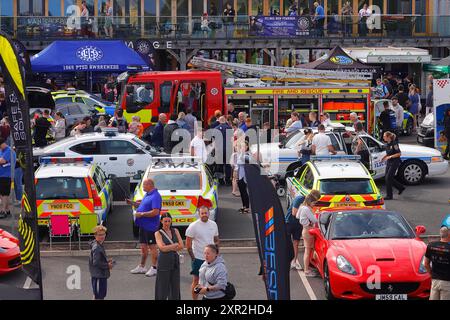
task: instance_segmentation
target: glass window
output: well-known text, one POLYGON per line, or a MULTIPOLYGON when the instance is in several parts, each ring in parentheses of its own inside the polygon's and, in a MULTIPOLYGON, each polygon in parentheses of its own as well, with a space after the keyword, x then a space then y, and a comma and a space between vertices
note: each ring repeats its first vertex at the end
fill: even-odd
POLYGON ((248 1, 246 0, 238 0, 237 3, 237 15, 240 16, 245 16, 245 20, 248 20, 248 1))
POLYGON ((199 190, 201 186, 200 185, 200 174, 197 172, 156 172, 150 173, 148 177, 154 180, 156 186, 158 186, 158 190, 199 190))
POLYGON ((104 184, 105 184, 103 179, 100 174, 99 175, 97 170, 94 172, 93 179, 97 189, 97 192, 100 192, 103 188, 104 184))
POLYGON ((61 16, 61 1, 59 0, 49 0, 48 3, 48 15, 51 16, 61 16))
POLYGON ((56 104, 61 105, 59 104, 71 103, 73 101, 72 98, 73 97, 63 97, 61 98, 57 98, 55 99, 56 103, 56 104))
MULTIPOLYGON (((372 6, 378 6, 380 9, 382 15, 384 12, 384 0, 373 0, 372 6)), ((376 10, 374 13, 378 13, 376 10)), ((373 10, 375 10, 374 8, 373 10)))
POLYGON ((199 18, 203 15, 204 11, 205 13, 203 5, 203 1, 199 0, 195 1, 196 0, 192 1, 192 17, 195 18, 199 18))
POLYGON ((70 148, 69 149, 74 152, 84 155, 93 155, 100 154, 99 142, 95 141, 90 141, 92 142, 87 142, 75 145, 70 148))
POLYGON ((308 166, 305 171, 305 174, 303 178, 303 183, 304 187, 310 190, 313 188, 314 182, 314 176, 312 171, 308 166))
POLYGON ((18 0, 17 3, 19 16, 44 16, 44 1, 42 0, 32 0, 34 1, 26 0, 18 0))
POLYGON ((320 192, 327 195, 358 194, 373 194, 374 192, 371 183, 369 179, 349 179, 341 178, 339 179, 332 179, 320 180, 320 192))
POLYGON ((252 2, 251 15, 255 16, 259 15, 263 15, 263 0, 252 0, 252 2))
POLYGON ((153 35, 155 34, 156 26, 156 2, 154 1, 145 1, 144 10, 144 15, 145 17, 144 19, 145 29, 143 29, 153 35))
POLYGON ((161 96, 160 108, 162 113, 166 113, 170 112, 170 105, 172 86, 172 82, 166 82, 162 84, 161 84, 160 88, 161 96))
POLYGON ((81 13, 80 9, 77 5, 77 1, 75 0, 64 0, 64 15, 67 16, 76 15, 80 15, 81 13))
POLYGON ((145 104, 143 105, 149 104, 154 101, 153 100, 154 92, 154 87, 153 83, 149 83, 145 84, 133 84, 132 86, 134 87, 133 102, 137 104, 145 104))
POLYGON ((189 15, 188 10, 188 0, 178 0, 177 3, 177 19, 178 29, 180 30, 187 30, 188 16, 189 15))
POLYGON ((339 1, 337 0, 328 0, 327 13, 327 14, 331 14, 331 15, 335 14, 339 14, 339 1))
POLYGON ((135 145, 127 141, 121 140, 111 140, 107 141, 102 141, 102 154, 136 154, 137 148, 135 145))
POLYGON ((298 3, 298 14, 301 15, 308 15, 312 12, 314 12, 314 7, 310 0, 299 0, 298 3))
MULTIPOLYGON (((388 4, 388 13, 391 14, 411 14, 412 12, 412 0, 391 0, 387 2, 388 4)), ((425 15, 425 12, 420 13, 425 15)))
POLYGON ((71 105, 67 108, 69 109, 69 114, 72 115, 77 115, 82 113, 81 108, 77 105, 71 105))
POLYGON ((171 21, 172 10, 171 9, 171 0, 160 0, 160 12, 159 14, 160 18, 160 22, 163 23, 167 21, 171 21))
POLYGON ((9 0, 1 0, 0 3, 1 4, 0 9, 0 15, 3 16, 7 16, 12 17, 13 15, 13 1, 9 0))
POLYGON ((392 212, 387 212, 381 216, 379 212, 368 213, 370 212, 341 212, 336 213, 331 232, 331 239, 357 239, 380 238, 414 238, 414 233, 404 219, 399 214, 392 212))
POLYGON ((280 0, 269 0, 269 15, 280 15, 280 0))
POLYGON ((41 200, 66 199, 84 199, 89 198, 86 184, 83 178, 61 177, 56 178, 50 178, 38 179, 36 186, 36 195, 37 199, 41 200))

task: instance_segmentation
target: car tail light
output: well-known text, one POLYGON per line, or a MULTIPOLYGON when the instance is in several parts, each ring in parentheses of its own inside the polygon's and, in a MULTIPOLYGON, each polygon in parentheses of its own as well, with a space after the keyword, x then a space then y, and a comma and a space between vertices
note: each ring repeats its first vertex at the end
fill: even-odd
POLYGON ((385 199, 381 198, 380 199, 368 201, 366 201, 363 203, 367 206, 380 206, 384 205, 384 200, 385 199))
POLYGON ((102 208, 102 203, 101 199, 98 194, 94 181, 93 182, 92 178, 89 178, 90 186, 91 186, 92 196, 93 200, 94 210, 101 210, 102 208))
POLYGON ((213 207, 212 206, 212 201, 208 199, 206 199, 201 196, 199 196, 198 201, 198 207, 205 206, 209 208, 213 207))
POLYGON ((314 206, 317 207, 328 207, 332 204, 329 202, 321 201, 317 201, 314 206))

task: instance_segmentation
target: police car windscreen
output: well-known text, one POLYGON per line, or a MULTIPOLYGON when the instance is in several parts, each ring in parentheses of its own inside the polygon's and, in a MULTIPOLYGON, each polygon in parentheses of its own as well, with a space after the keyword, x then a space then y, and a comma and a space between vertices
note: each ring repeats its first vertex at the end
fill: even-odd
POLYGON ((55 177, 49 178, 38 179, 36 186, 36 196, 38 200, 55 199, 85 199, 89 198, 88 190, 84 178, 64 177, 55 177))
POLYGON ((341 179, 328 179, 320 180, 320 191, 322 194, 333 195, 358 194, 371 194, 375 193, 369 179, 341 179))
POLYGON ((200 190, 200 173, 167 172, 163 172, 159 173, 150 173, 149 178, 153 179, 155 183, 155 187, 159 190, 200 190))

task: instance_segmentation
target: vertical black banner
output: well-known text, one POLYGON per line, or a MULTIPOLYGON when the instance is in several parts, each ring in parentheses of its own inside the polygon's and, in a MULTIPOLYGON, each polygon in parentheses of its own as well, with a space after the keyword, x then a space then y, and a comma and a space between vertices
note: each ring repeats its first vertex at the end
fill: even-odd
POLYGON ((262 174, 259 166, 254 164, 245 164, 245 174, 249 192, 252 215, 254 221, 256 233, 256 240, 262 263, 263 271, 263 276, 265 283, 267 296, 269 300, 290 300, 290 263, 293 258, 293 247, 291 242, 287 235, 284 214, 281 204, 274 187, 272 183, 266 175, 262 174))
POLYGON ((24 272, 39 286, 42 300, 42 279, 40 262, 36 202, 35 195, 34 173, 32 159, 32 144, 29 111, 26 100, 25 83, 24 71, 25 67, 22 59, 18 56, 14 46, 10 39, 2 33, 0 33, 0 67, 5 80, 5 99, 11 126, 11 135, 13 139, 17 155, 17 159, 25 159, 24 180, 24 190, 22 200, 22 209, 19 219, 18 225, 21 256, 24 272))

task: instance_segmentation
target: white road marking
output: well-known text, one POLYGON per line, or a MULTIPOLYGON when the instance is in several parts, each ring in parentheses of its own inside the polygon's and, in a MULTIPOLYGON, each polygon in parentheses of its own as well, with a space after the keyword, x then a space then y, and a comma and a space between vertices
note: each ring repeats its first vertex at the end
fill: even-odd
POLYGON ((28 276, 24 284, 23 288, 26 289, 30 289, 32 283, 32 279, 29 277, 28 276))
POLYGON ((317 300, 317 298, 308 280, 303 271, 297 271, 307 292, 311 300, 317 300))

